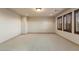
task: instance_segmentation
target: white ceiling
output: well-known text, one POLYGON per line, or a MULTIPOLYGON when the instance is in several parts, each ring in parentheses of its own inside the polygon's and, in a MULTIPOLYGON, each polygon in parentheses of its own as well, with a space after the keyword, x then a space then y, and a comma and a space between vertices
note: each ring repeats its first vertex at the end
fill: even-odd
POLYGON ((11 10, 19 14, 19 15, 26 16, 54 16, 59 13, 63 11, 64 10, 66 9, 64 8, 42 8, 42 10, 40 11, 36 11, 36 8, 11 8, 11 10))

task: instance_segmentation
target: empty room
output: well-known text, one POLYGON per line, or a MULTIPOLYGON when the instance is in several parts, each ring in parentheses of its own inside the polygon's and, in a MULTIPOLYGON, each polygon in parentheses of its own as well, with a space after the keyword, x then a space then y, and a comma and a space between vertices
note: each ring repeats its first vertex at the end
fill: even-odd
POLYGON ((77 8, 0 8, 0 51, 79 51, 79 9, 77 8))

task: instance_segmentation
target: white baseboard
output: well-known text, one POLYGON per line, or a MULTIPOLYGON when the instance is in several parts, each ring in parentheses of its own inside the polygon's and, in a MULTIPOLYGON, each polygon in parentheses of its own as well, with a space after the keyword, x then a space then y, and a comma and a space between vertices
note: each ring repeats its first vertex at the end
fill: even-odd
POLYGON ((28 32, 28 34, 54 34, 56 33, 50 32, 28 32))
POLYGON ((22 34, 17 34, 17 35, 5 40, 1 41, 0 40, 0 44, 8 41, 17 37, 21 35, 22 34))
POLYGON ((60 35, 56 33, 57 35, 71 42, 72 43, 73 43, 79 46, 79 44, 76 43, 60 35))

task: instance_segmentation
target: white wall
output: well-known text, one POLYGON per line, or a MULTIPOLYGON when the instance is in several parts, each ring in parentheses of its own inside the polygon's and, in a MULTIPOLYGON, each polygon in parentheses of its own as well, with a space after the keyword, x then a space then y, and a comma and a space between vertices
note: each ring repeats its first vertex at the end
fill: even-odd
POLYGON ((27 24, 28 26, 27 21, 27 17, 26 16, 22 16, 21 19, 21 34, 26 34, 28 31, 28 27, 27 24))
POLYGON ((40 17, 38 16, 36 17, 29 17, 28 20, 28 32, 31 33, 55 33, 55 20, 51 17, 42 17, 44 16, 40 17))
POLYGON ((0 12, 0 43, 7 40, 20 34, 21 34, 21 23, 20 16, 19 16, 7 9, 2 9, 1 7, 0 12))
MULTIPOLYGON (((70 9, 58 15, 57 17, 59 16, 61 16, 70 12, 72 12, 72 33, 66 32, 65 31, 57 30, 57 20, 56 20, 56 33, 60 35, 63 37, 73 42, 79 44, 79 34, 74 34, 74 11, 75 9, 70 9)), ((56 18, 57 19, 57 18, 56 18)), ((62 22, 63 22, 63 21, 62 22)))

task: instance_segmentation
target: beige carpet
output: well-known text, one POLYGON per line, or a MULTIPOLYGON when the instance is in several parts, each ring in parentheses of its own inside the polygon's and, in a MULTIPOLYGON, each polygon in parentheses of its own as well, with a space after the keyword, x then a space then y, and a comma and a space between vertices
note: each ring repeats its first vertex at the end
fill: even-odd
POLYGON ((79 46, 73 43, 72 43, 69 41, 55 34, 28 34, 26 35, 22 35, 15 38, 7 41, 1 44, 0 45, 0 50, 3 51, 78 51, 79 50, 79 46))

